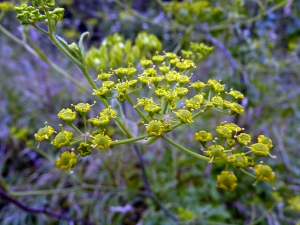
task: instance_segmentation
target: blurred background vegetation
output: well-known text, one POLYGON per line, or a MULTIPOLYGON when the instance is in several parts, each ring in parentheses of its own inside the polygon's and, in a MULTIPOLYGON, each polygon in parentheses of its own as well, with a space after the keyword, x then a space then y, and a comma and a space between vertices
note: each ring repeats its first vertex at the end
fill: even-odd
MULTIPOLYGON (((211 112, 206 114, 188 129, 183 126, 169 136, 191 149, 199 150, 199 145, 192 141, 194 133, 200 129, 213 131, 218 123, 225 120, 235 122, 254 137, 263 134, 271 138, 274 145, 272 153, 278 157, 267 161, 276 173, 276 191, 272 191, 270 184, 261 182, 253 187, 253 179, 237 173, 239 184, 234 192, 225 192, 216 188, 216 177, 223 168, 217 165, 212 166, 182 153, 162 141, 143 148, 143 159, 149 185, 145 185, 141 162, 130 146, 114 147, 111 158, 104 152, 94 151, 92 157, 87 157, 74 169, 74 173, 62 172, 55 167, 55 159, 61 154, 58 150, 46 144, 37 149, 34 134, 47 121, 57 129, 60 122, 56 114, 63 108, 81 102, 93 102, 92 91, 78 69, 44 36, 31 27, 21 27, 13 10, 8 10, 0 22, 0 128, 0 178, 2 184, 6 183, 12 197, 28 206, 48 210, 68 216, 88 220, 93 224, 241 224, 261 225, 300 224, 300 141, 300 2, 291 0, 264 0, 206 1, 188 0, 184 1, 94 0, 57 0, 57 5, 65 8, 65 16, 57 31, 59 35, 65 37, 68 43, 77 42, 81 33, 87 31, 91 34, 85 43, 88 50, 86 61, 94 78, 101 69, 105 71, 154 54, 158 50, 172 51, 180 54, 181 50, 188 50, 190 42, 204 43, 215 47, 215 51, 207 58, 199 62, 194 72, 194 80, 222 79, 226 86, 243 92, 246 97, 241 103, 245 109, 245 114, 229 117, 211 112), (158 203, 149 198, 148 187, 160 202, 158 203), (181 220, 176 222, 167 212, 171 212, 181 220), (50 59, 46 61, 42 52, 50 59)), ((73 224, 70 220, 26 211, 4 198, 0 198, 0 224, 73 224)), ((108 132, 117 138, 120 132, 113 124, 108 132)), ((82 221, 77 224, 89 223, 82 221)))

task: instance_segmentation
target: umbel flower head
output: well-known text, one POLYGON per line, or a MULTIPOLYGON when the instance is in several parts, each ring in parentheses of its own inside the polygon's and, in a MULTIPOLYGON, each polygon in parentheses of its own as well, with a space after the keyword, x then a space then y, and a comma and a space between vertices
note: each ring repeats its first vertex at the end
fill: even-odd
POLYGON ((244 111, 243 107, 239 104, 234 102, 230 104, 229 107, 230 109, 238 114, 242 114, 244 111))
POLYGON ((250 152, 253 152, 255 155, 260 156, 268 156, 268 155, 273 158, 277 158, 276 157, 271 155, 270 152, 270 150, 267 145, 261 143, 257 143, 252 145, 248 148, 250 148, 250 152))
POLYGON ((56 167, 62 170, 70 170, 74 165, 76 160, 76 156, 74 152, 66 151, 61 154, 60 158, 57 159, 56 163, 56 167))
POLYGON ((208 163, 212 163, 215 158, 219 159, 225 157, 226 155, 225 151, 224 153, 224 148, 220 145, 213 145, 209 147, 208 148, 206 152, 205 150, 206 155, 209 157, 211 157, 211 161, 208 163))
POLYGON ((87 104, 89 103, 78 103, 78 104, 74 106, 75 110, 83 115, 84 115, 91 109, 91 105, 92 107, 96 102, 95 101, 93 105, 87 104))
POLYGON ((96 148, 103 150, 108 150, 112 142, 111 138, 109 136, 102 134, 98 134, 94 136, 93 145, 93 146, 91 147, 96 148))
POLYGON ((218 126, 217 126, 216 130, 219 134, 225 138, 231 138, 232 136, 232 130, 224 126, 220 125, 218 126))
POLYGON ((226 142, 229 147, 233 147, 236 143, 237 142, 233 139, 227 139, 227 141, 226 142))
POLYGON ((237 179, 233 172, 226 171, 222 171, 220 175, 217 176, 217 187, 225 190, 226 191, 233 191, 237 185, 237 179))
POLYGON ((250 158, 243 153, 240 154, 238 153, 227 157, 227 161, 233 164, 235 167, 240 168, 246 167, 250 165, 249 164, 248 160, 250 158))
POLYGON ((193 116, 191 112, 187 110, 183 109, 181 109, 176 112, 175 113, 176 117, 183 123, 192 123, 193 121, 193 116))
POLYGON ((204 131, 199 131, 199 132, 194 134, 194 139, 200 141, 206 142, 207 141, 212 140, 212 138, 213 138, 211 133, 204 131))
POLYGON ((49 140, 51 135, 54 133, 54 129, 50 126, 47 125, 43 128, 39 129, 37 133, 35 134, 35 138, 37 141, 48 140, 49 140))
POLYGON ((107 116, 102 116, 98 118, 92 118, 88 119, 88 123, 89 123, 93 126, 103 127, 104 126, 110 122, 110 118, 107 116))
POLYGON ((58 114, 58 118, 62 119, 63 120, 67 123, 72 123, 76 118, 76 112, 72 111, 72 109, 68 108, 66 109, 62 109, 58 114))
POLYGON ((197 109, 199 109, 201 104, 203 103, 204 99, 203 95, 199 94, 200 95, 195 95, 195 96, 191 98, 186 100, 185 103, 188 108, 197 109))
POLYGON ((251 137, 250 135, 245 133, 242 133, 238 135, 237 138, 238 142, 243 145, 246 145, 250 143, 251 141, 251 137))
POLYGON ((231 89, 229 93, 228 94, 232 96, 236 99, 243 99, 244 97, 244 96, 241 92, 234 90, 231 89))
POLYGON ((155 120, 153 120, 149 122, 150 123, 146 125, 146 131, 149 136, 160 136, 164 131, 164 127, 162 123, 162 122, 155 120))
POLYGON ((238 132, 244 129, 242 128, 241 128, 237 125, 233 123, 226 123, 224 126, 229 129, 233 131, 234 132, 238 132))
POLYGON ((106 116, 110 118, 115 118, 117 115, 116 111, 114 111, 111 107, 110 105, 109 107, 105 109, 100 112, 100 117, 106 116))
POLYGON ((259 135, 258 138, 258 143, 260 143, 264 144, 270 149, 273 147, 272 140, 268 138, 263 135, 259 135))
POLYGON ((55 147, 60 148, 66 146, 68 146, 70 143, 71 139, 72 139, 74 134, 72 132, 66 131, 62 131, 58 133, 52 143, 55 147))
POLYGON ((254 185, 260 180, 274 184, 275 178, 275 174, 272 170, 272 168, 267 165, 259 164, 254 167, 254 170, 257 176, 257 180, 254 184, 254 185))
POLYGON ((38 144, 37 149, 39 146, 41 141, 45 140, 46 141, 50 141, 50 136, 54 133, 54 129, 50 126, 49 127, 46 123, 46 126, 43 128, 39 129, 37 133, 34 135, 36 140, 38 141, 38 144))

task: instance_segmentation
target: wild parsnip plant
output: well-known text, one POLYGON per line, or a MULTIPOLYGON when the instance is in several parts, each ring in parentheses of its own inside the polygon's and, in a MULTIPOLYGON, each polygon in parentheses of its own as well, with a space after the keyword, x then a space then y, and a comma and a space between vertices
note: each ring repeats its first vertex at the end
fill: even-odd
POLYGON ((171 145, 184 152, 208 163, 220 164, 224 165, 224 169, 217 178, 217 186, 227 191, 233 191, 238 184, 238 180, 234 173, 235 170, 241 170, 244 174, 253 178, 255 185, 259 180, 271 183, 274 188, 275 175, 270 166, 262 163, 261 157, 273 157, 270 152, 273 146, 271 139, 262 135, 252 137, 236 124, 224 121, 216 127, 215 131, 200 130, 194 134, 194 138, 201 146, 202 153, 198 153, 187 148, 168 137, 167 132, 176 132, 176 128, 186 124, 197 123, 200 117, 209 110, 215 110, 226 115, 243 114, 244 108, 238 102, 245 97, 241 92, 225 87, 221 80, 211 79, 207 81, 199 80, 193 81, 193 75, 192 70, 196 68, 196 60, 202 60, 212 52, 213 48, 204 44, 192 43, 190 51, 182 51, 182 56, 169 52, 157 52, 151 57, 146 58, 148 54, 140 55, 139 65, 131 58, 125 56, 126 66, 103 71, 105 65, 95 68, 99 75, 93 79, 87 69, 87 65, 93 65, 93 54, 85 54, 83 42, 88 33, 83 33, 78 43, 69 44, 55 33, 56 26, 63 17, 64 13, 64 8, 55 8, 55 0, 33 0, 28 4, 24 4, 16 8, 18 18, 23 25, 31 25, 50 38, 53 43, 81 70, 91 87, 90 94, 98 97, 104 109, 99 112, 97 117, 90 117, 89 112, 96 103, 78 103, 69 108, 63 108, 57 115, 66 125, 60 125, 61 131, 56 131, 48 123, 35 134, 35 138, 38 142, 45 141, 57 147, 65 150, 57 160, 55 165, 58 169, 71 171, 80 162, 80 158, 87 157, 97 150, 111 152, 115 146, 128 144, 149 139, 149 143, 153 143, 159 139, 163 139, 171 145), (126 121, 119 109, 123 104, 111 104, 116 99, 120 102, 128 102, 140 118, 136 122, 139 126, 138 136, 134 136, 131 128, 126 121), (107 127, 112 122, 116 123, 125 135, 116 141, 107 134, 107 127), (79 116, 83 121, 83 129, 76 127, 74 122, 79 116), (143 90, 147 90, 151 97, 140 96, 135 98, 143 90), (247 172, 248 168, 254 172, 247 172))

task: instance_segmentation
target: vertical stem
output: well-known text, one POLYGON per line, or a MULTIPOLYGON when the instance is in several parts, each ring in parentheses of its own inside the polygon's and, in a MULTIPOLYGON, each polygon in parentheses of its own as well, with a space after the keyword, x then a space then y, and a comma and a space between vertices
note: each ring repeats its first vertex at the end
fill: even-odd
POLYGON ((47 23, 48 27, 48 30, 51 35, 52 35, 54 31, 52 25, 52 19, 49 13, 49 10, 44 7, 44 11, 47 17, 48 25, 47 23))
POLYGON ((168 210, 157 198, 152 191, 148 180, 145 168, 144 161, 143 157, 141 153, 135 144, 133 144, 131 145, 138 157, 142 174, 142 178, 147 194, 152 200, 153 202, 159 206, 164 213, 170 217, 173 221, 177 221, 179 220, 178 217, 168 210))
POLYGON ((85 133, 88 131, 86 121, 86 115, 81 116, 83 117, 84 129, 85 133))
POLYGON ((73 62, 74 62, 81 70, 83 66, 82 63, 71 54, 68 49, 65 48, 60 42, 55 35, 56 34, 51 33, 48 35, 49 37, 60 50, 73 62))
POLYGON ((139 115, 139 116, 143 118, 145 122, 149 122, 149 120, 147 118, 141 111, 138 107, 134 107, 134 103, 128 94, 126 94, 126 98, 129 102, 133 108, 134 108, 139 115))

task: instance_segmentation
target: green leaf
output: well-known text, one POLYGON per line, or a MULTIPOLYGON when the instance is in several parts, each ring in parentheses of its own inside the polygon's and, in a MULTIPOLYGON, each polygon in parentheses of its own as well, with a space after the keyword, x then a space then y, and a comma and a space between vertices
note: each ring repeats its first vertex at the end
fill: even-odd
POLYGON ((78 44, 82 57, 84 58, 85 54, 85 51, 83 43, 84 39, 90 35, 90 34, 89 32, 85 32, 81 34, 78 44))

